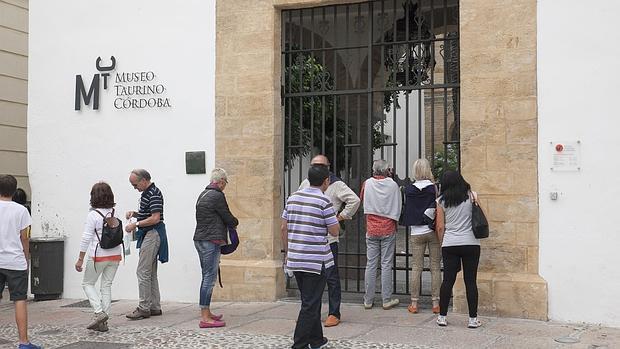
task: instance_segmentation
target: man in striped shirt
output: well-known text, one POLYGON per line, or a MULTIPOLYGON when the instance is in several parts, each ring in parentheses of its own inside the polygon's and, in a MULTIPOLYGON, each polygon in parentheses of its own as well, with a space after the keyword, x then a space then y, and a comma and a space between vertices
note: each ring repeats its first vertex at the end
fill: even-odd
POLYGON ((138 222, 127 224, 126 231, 130 233, 136 230, 137 246, 140 250, 136 274, 138 279, 140 305, 132 312, 125 316, 130 319, 136 320, 162 315, 160 300, 160 295, 157 274, 157 261, 164 263, 168 261, 168 249, 163 210, 164 201, 162 193, 151 180, 150 174, 145 169, 136 169, 131 172, 129 179, 132 186, 141 193, 139 212, 129 211, 125 214, 127 219, 136 217, 138 222))
POLYGON ((310 187, 296 192, 289 197, 282 215, 282 223, 281 227, 282 241, 288 241, 286 250, 284 248, 287 269, 293 271, 301 296, 301 308, 299 313, 295 330, 293 348, 321 348, 327 343, 327 339, 323 337, 322 327, 320 319, 321 311, 321 299, 326 284, 325 269, 334 267, 334 259, 327 238, 328 233, 333 236, 337 236, 339 232, 339 224, 330 199, 323 194, 329 185, 329 170, 324 166, 311 166, 308 171, 308 179, 310 187))

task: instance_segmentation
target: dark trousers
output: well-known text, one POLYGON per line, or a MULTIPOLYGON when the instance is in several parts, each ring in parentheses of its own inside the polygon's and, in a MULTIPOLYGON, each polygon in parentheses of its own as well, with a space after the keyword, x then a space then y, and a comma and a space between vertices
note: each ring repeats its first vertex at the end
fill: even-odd
POLYGON ((473 245, 459 246, 442 247, 443 268, 444 266, 443 280, 440 291, 440 315, 446 316, 452 291, 458 273, 461 269, 461 263, 463 268, 463 275, 466 291, 466 295, 470 317, 477 317, 478 299, 478 292, 476 280, 480 254, 480 246, 473 245))
POLYGON ((309 345, 313 347, 319 346, 323 340, 322 324, 320 319, 321 313, 322 295, 326 284, 325 269, 323 269, 320 275, 318 274, 303 272, 293 272, 301 295, 301 306, 296 325, 294 335, 294 343, 292 348, 307 348, 309 345))
POLYGON ((332 252, 334 260, 334 266, 325 270, 327 286, 328 287, 329 305, 329 315, 333 315, 340 319, 341 289, 340 279, 339 275, 338 266, 338 242, 334 242, 330 244, 330 248, 332 252))

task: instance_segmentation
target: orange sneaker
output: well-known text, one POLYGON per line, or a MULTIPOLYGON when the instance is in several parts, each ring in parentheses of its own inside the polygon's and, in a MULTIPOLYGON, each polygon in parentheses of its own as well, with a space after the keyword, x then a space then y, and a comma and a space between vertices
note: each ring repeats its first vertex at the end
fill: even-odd
POLYGON ((418 313, 418 310, 417 305, 411 304, 407 308, 410 313, 418 313))
POLYGON ((325 323, 325 327, 331 327, 336 326, 340 323, 340 319, 337 317, 333 315, 329 315, 326 320, 325 323))

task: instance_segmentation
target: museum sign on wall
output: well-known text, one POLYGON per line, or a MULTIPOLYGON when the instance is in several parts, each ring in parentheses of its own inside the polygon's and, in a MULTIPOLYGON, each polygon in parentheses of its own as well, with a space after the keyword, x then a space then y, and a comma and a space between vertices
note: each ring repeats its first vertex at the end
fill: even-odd
POLYGON ((104 107, 109 103, 112 108, 120 109, 170 108, 171 104, 169 99, 166 95, 167 88, 158 78, 157 74, 151 70, 120 72, 116 72, 116 58, 111 55, 109 64, 104 64, 99 56, 95 61, 95 67, 98 72, 93 75, 89 86, 81 75, 76 75, 75 84, 75 111, 82 110, 82 101, 85 106, 91 105, 93 110, 99 110, 100 104, 104 107))

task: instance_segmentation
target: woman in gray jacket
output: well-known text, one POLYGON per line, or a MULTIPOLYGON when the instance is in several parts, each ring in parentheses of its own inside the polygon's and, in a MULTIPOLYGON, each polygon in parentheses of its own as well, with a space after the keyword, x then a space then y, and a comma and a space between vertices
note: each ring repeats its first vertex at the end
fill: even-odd
POLYGON ((217 274, 220 258, 220 247, 226 244, 228 239, 228 227, 234 227, 238 226, 238 221, 230 211, 223 192, 228 182, 226 170, 219 168, 212 169, 210 183, 199 196, 196 205, 196 227, 193 240, 199 256, 202 272, 202 281, 200 291, 201 320, 199 324, 200 328, 222 327, 226 325, 222 319, 222 315, 216 315, 210 312, 210 304, 214 285, 217 274))

